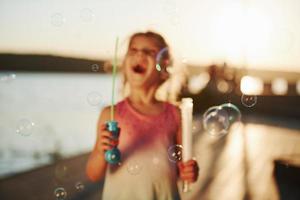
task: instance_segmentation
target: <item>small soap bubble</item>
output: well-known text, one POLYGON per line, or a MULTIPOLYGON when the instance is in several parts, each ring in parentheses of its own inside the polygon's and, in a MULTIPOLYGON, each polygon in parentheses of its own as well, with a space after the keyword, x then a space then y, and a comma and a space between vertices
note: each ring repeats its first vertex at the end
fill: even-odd
POLYGON ((53 26, 60 27, 64 24, 66 20, 65 20, 64 16, 60 13, 56 13, 52 15, 51 18, 51 22, 53 26))
POLYGON ((164 48, 163 48, 157 53, 156 58, 156 70, 160 72, 164 69, 162 68, 167 68, 169 63, 167 62, 169 62, 168 55, 169 55, 168 48, 166 47, 164 48))
POLYGON ((175 163, 182 160, 182 145, 175 144, 177 145, 173 145, 168 148, 168 157, 170 161, 175 163))
POLYGON ((219 106, 213 106, 206 111, 203 116, 203 126, 207 133, 212 136, 216 137, 220 137, 228 133, 229 123, 229 118, 227 112, 219 106))
POLYGON ((257 96, 253 95, 249 95, 243 94, 241 98, 241 101, 244 106, 249 107, 253 107, 257 102, 257 96))
POLYGON ((54 192, 54 197, 55 195, 56 200, 65 200, 67 198, 67 194, 66 190, 62 187, 58 187, 60 188, 56 188, 54 192))
POLYGON ((98 64, 93 64, 92 63, 91 68, 93 72, 98 72, 100 68, 98 64))
POLYGON ((94 16, 94 14, 92 10, 88 8, 85 8, 81 10, 80 15, 81 19, 85 22, 89 22, 93 20, 94 16))
POLYGON ((16 132, 16 133, 21 135, 24 136, 28 136, 32 134, 33 133, 35 124, 31 120, 27 119, 22 119, 17 123, 16 132))
POLYGON ((101 94, 95 91, 91 92, 87 95, 87 100, 88 104, 90 104, 92 106, 96 106, 101 104, 102 103, 102 99, 103 99, 101 94))
POLYGON ((83 183, 81 182, 77 182, 75 185, 76 190, 79 191, 83 191, 84 189, 85 188, 83 183))
POLYGON ((60 163, 56 165, 55 170, 55 176, 56 180, 60 181, 64 181, 69 179, 71 176, 71 175, 67 166, 61 163, 60 163))
POLYGON ((129 174, 133 175, 137 175, 141 173, 139 172, 141 172, 143 168, 141 164, 141 163, 134 161, 129 163, 128 162, 127 168, 127 172, 128 170, 129 174))
POLYGON ((220 107, 227 112, 229 121, 229 125, 231 125, 236 122, 240 122, 241 120, 241 113, 238 107, 231 103, 223 103, 225 104, 221 104, 220 107))

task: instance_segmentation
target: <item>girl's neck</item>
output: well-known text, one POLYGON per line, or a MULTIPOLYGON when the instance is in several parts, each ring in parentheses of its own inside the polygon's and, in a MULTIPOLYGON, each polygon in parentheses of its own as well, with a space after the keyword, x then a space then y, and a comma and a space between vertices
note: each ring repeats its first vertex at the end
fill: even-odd
POLYGON ((155 98, 155 93, 157 89, 156 87, 152 87, 146 90, 141 88, 136 88, 132 89, 128 98, 131 102, 146 105, 153 104, 158 102, 155 98))

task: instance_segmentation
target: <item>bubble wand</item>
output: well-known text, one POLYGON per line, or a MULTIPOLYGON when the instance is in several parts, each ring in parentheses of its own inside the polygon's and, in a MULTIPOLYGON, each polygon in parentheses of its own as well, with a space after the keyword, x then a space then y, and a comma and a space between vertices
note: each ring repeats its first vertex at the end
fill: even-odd
POLYGON ((113 77, 112 86, 112 90, 111 107, 111 121, 114 121, 114 102, 115 104, 114 100, 115 96, 114 97, 115 93, 115 85, 116 73, 117 63, 117 59, 118 43, 118 36, 116 39, 115 48, 114 57, 113 64, 112 79, 113 77))
MULTIPOLYGON (((112 79, 113 77, 112 86, 112 94, 110 114, 111 114, 111 120, 106 123, 107 129, 109 131, 112 133, 112 137, 116 139, 119 137, 120 129, 119 129, 117 121, 114 120, 114 101, 115 95, 114 97, 115 91, 115 85, 117 62, 118 41, 118 37, 117 37, 115 45, 115 50, 114 55, 113 66, 112 79)), ((121 158, 121 154, 119 150, 115 147, 110 150, 107 150, 105 153, 105 158, 108 163, 112 164, 116 164, 120 162, 121 158)))

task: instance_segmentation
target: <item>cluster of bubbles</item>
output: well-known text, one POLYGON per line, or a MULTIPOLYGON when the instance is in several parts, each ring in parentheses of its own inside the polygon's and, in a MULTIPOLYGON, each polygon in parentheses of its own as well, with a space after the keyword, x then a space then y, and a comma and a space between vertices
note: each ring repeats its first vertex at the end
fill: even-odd
MULTIPOLYGON (((60 27, 62 26, 66 23, 66 19, 64 15, 62 13, 58 12, 51 14, 51 24, 56 27, 60 27)), ((86 23, 91 22, 94 18, 94 12, 89 8, 82 8, 80 12, 80 19, 84 22, 86 23)))
POLYGON ((257 102, 257 96, 253 95, 249 95, 243 94, 241 97, 241 101, 244 106, 247 107, 253 107, 257 102))
POLYGON ((176 144, 177 145, 173 145, 168 148, 168 158, 171 162, 175 163, 181 161, 182 159, 182 154, 183 148, 182 150, 182 145, 176 144))
POLYGON ((33 132, 35 125, 35 123, 28 119, 22 119, 18 121, 16 129, 16 133, 22 136, 30 136, 33 132))
MULTIPOLYGON (((67 191, 64 189, 66 188, 60 187, 56 188, 54 191, 54 195, 56 199, 57 200, 63 200, 67 199, 67 191)), ((78 192, 82 192, 83 191, 85 187, 83 183, 79 181, 75 183, 75 188, 78 192)))
POLYGON ((203 115, 203 126, 206 132, 210 135, 216 137, 220 137, 226 135, 233 124, 237 122, 240 122, 241 118, 241 113, 237 106, 233 104, 229 103, 224 103, 224 104, 217 106, 210 107, 203 115))

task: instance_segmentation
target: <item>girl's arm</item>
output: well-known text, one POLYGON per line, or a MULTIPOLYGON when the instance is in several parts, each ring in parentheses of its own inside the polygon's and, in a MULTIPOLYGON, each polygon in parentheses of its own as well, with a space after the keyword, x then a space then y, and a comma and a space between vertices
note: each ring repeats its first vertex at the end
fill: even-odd
POLYGON ((113 146, 117 145, 117 141, 114 141, 110 139, 110 132, 106 131, 106 127, 105 123, 110 120, 110 109, 111 108, 107 107, 102 110, 102 111, 97 124, 97 137, 96 142, 92 151, 89 157, 86 167, 86 172, 87 176, 91 181, 95 182, 103 179, 105 175, 107 166, 107 162, 105 160, 105 151, 113 146))

